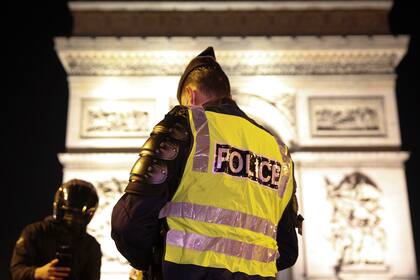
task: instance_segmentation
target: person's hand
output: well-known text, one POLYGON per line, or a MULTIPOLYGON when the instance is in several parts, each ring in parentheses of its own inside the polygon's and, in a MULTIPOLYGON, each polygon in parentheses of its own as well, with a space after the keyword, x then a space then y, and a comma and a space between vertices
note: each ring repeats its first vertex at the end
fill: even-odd
POLYGON ((35 269, 34 278, 37 280, 62 280, 66 277, 69 276, 70 271, 70 267, 60 267, 55 265, 58 263, 58 259, 53 259, 52 261, 48 263, 41 267, 39 267, 35 269))

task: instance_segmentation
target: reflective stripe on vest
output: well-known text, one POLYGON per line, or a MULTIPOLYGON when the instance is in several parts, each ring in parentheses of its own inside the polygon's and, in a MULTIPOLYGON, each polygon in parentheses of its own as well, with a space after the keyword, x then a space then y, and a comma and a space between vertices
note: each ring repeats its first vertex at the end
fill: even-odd
POLYGON ((249 260, 254 260, 266 263, 275 261, 279 255, 278 251, 260 246, 246 243, 226 238, 220 237, 215 238, 192 233, 187 233, 175 230, 170 230, 167 234, 166 242, 170 245, 202 251, 212 251, 249 260))
POLYGON ((283 161, 283 166, 282 164, 281 172, 282 176, 280 177, 279 188, 279 193, 280 197, 283 197, 287 186, 287 184, 290 178, 290 174, 291 162, 289 155, 288 157, 288 152, 287 147, 283 144, 279 144, 279 149, 281 153, 283 161))
POLYGON ((193 170, 199 172, 207 172, 208 166, 208 162, 210 141, 208 123, 205 113, 204 108, 200 106, 195 106, 191 108, 191 109, 195 127, 196 133, 196 149, 194 154, 193 165, 193 170))
POLYGON ((206 205, 199 205, 183 202, 169 202, 160 212, 159 218, 168 217, 177 217, 190 219, 203 222, 232 226, 250 230, 254 232, 261 233, 275 239, 277 226, 265 219, 240 212, 231 210, 218 208, 206 205))
POLYGON ((249 275, 274 276, 277 271, 275 262, 278 255, 276 236, 276 227, 292 194, 293 188, 293 164, 288 155, 285 144, 278 144, 273 136, 241 117, 206 111, 201 107, 190 107, 189 114, 191 128, 194 138, 192 149, 187 161, 181 181, 173 198, 160 212, 160 217, 166 217, 170 229, 167 235, 165 260, 181 264, 193 264, 205 267, 225 268, 233 272, 242 272, 249 275))

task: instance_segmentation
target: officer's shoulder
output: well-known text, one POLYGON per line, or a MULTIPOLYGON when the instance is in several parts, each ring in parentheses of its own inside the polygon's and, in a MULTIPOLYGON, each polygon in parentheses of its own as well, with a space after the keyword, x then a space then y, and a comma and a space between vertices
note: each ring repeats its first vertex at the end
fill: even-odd
POLYGON ((185 141, 189 134, 188 107, 177 105, 168 112, 165 116, 165 118, 155 125, 152 131, 151 135, 155 134, 170 134, 174 139, 181 140, 185 141))
POLYGON ((176 105, 167 113, 166 117, 180 117, 184 118, 188 117, 188 107, 180 105, 176 105))

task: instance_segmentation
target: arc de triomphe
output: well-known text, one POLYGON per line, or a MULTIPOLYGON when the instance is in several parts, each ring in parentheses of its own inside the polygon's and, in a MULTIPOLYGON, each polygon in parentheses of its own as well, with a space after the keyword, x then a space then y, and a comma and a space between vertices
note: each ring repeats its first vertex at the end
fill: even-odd
POLYGON ((129 266, 117 251, 110 237, 110 216, 112 208, 124 189, 132 165, 137 158, 136 152, 145 140, 153 127, 176 102, 175 96, 179 77, 189 60, 206 47, 214 46, 218 60, 230 78, 234 98, 247 114, 268 128, 290 146, 297 170, 298 189, 301 211, 305 218, 303 236, 299 237, 300 257, 293 269, 279 273, 280 279, 416 279, 416 266, 403 163, 409 155, 401 151, 398 118, 394 89, 394 69, 405 51, 406 39, 387 36, 375 36, 275 37, 146 37, 142 38, 90 37, 57 38, 56 43, 57 50, 69 76, 70 92, 67 133, 67 152, 59 155, 64 168, 64 180, 77 177, 93 181, 100 192, 100 207, 88 229, 101 243, 103 254, 102 279, 128 279, 129 266))

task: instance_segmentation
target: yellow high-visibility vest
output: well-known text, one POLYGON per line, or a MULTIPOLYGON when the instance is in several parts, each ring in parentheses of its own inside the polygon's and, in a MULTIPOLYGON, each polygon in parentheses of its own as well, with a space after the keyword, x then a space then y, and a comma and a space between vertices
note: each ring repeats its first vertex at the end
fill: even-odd
POLYGON ((190 107, 189 118, 193 135, 193 146, 187 161, 183 176, 174 197, 160 212, 160 217, 166 217, 169 229, 167 234, 165 260, 180 264, 192 264, 205 267, 224 268, 232 272, 241 272, 249 275, 276 276, 276 260, 279 256, 276 239, 276 228, 293 193, 293 164, 285 145, 277 142, 271 134, 241 117, 208 111, 200 107, 190 107))

